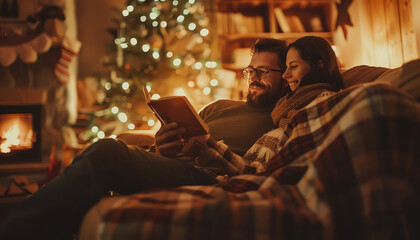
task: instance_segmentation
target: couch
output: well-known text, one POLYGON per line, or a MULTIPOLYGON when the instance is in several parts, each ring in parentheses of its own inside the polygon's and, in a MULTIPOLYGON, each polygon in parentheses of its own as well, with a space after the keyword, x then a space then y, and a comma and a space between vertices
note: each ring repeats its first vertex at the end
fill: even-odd
POLYGON ((315 101, 295 114, 287 126, 281 139, 283 147, 268 163, 266 172, 258 175, 239 175, 212 186, 184 186, 167 189, 156 189, 132 195, 104 198, 87 212, 80 229, 79 239, 284 239, 420 239, 420 206, 420 74, 420 58, 395 69, 361 66, 354 67, 344 72, 345 89, 327 98, 315 101))

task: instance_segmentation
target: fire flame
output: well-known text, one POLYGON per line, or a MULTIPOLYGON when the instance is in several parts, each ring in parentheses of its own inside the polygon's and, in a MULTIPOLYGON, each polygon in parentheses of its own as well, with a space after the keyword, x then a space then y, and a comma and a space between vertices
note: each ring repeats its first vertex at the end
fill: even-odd
POLYGON ((20 144, 20 142, 19 138, 20 132, 19 128, 17 124, 14 124, 10 129, 5 132, 3 132, 3 136, 1 136, 7 140, 3 142, 0 147, 2 153, 7 153, 11 152, 10 146, 14 145, 16 146, 20 144))

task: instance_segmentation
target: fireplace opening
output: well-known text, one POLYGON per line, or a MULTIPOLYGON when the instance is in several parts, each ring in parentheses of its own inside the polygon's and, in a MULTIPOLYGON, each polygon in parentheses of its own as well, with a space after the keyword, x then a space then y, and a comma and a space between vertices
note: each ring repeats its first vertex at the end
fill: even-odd
POLYGON ((0 164, 13 164, 33 162, 41 162, 41 115, 42 105, 23 105, 21 106, 0 106, 0 164))

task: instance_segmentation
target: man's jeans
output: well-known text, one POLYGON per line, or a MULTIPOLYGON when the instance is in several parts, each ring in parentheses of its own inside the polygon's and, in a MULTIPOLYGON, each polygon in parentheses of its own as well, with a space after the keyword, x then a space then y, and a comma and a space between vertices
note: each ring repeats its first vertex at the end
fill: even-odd
POLYGON ((0 239, 62 239, 76 232, 86 212, 96 203, 111 190, 115 191, 121 194, 131 194, 154 188, 174 187, 184 185, 207 185, 216 183, 214 178, 205 172, 177 159, 168 158, 131 146, 127 146, 123 142, 111 139, 105 139, 93 144, 74 160, 72 164, 66 168, 62 174, 43 187, 17 207, 16 211, 11 214, 9 218, 0 228, 0 239))

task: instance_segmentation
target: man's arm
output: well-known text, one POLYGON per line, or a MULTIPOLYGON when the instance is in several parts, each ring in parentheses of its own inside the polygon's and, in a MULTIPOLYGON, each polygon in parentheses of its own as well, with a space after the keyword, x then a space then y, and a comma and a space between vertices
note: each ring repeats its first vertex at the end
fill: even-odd
POLYGON ((162 125, 160 129, 157 132, 155 136, 156 140, 155 141, 155 145, 158 153, 164 156, 171 157, 175 157, 176 154, 180 153, 182 148, 184 144, 183 140, 179 138, 186 130, 185 128, 180 128, 177 123, 173 122, 166 125, 162 125))

